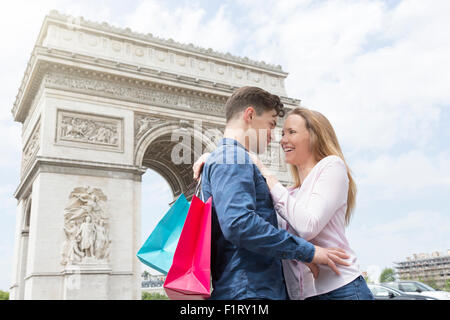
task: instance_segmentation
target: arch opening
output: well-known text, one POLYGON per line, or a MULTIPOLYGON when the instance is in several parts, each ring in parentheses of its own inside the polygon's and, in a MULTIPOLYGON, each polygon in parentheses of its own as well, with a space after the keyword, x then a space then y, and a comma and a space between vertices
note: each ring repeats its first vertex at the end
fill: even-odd
MULTIPOLYGON (((211 152, 213 144, 209 143, 202 143, 201 137, 193 130, 185 129, 185 133, 191 137, 187 139, 172 140, 172 131, 164 130, 157 130, 160 132, 151 132, 141 140, 141 148, 142 160, 137 164, 148 169, 142 177, 141 194, 141 245, 145 242, 158 223, 167 212, 173 203, 182 192, 189 202, 195 190, 196 184, 192 176, 192 166, 194 161, 204 152, 211 152), (189 159, 190 161, 180 163, 180 158, 189 159), (190 154, 183 154, 187 152, 190 154)), ((141 289, 148 292, 163 293, 162 285, 164 281, 164 275, 157 271, 141 263, 141 289)), ((178 130, 179 128, 172 128, 172 130, 178 130)))

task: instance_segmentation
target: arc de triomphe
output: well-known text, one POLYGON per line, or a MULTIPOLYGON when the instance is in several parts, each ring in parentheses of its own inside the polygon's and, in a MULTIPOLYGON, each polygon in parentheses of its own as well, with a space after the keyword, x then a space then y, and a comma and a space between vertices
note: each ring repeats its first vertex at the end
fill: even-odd
MULTIPOLYGON (((165 177, 171 188, 174 199, 181 193, 192 197, 192 161, 203 152, 212 150, 225 125, 223 107, 228 96, 237 88, 244 85, 258 86, 282 97, 282 102, 289 108, 299 105, 299 100, 287 98, 283 83, 288 74, 279 67, 235 56, 138 33, 62 14, 53 11, 45 18, 22 81, 12 112, 15 121, 22 123, 22 158, 20 182, 14 194, 18 202, 12 284, 10 291, 10 299, 141 299, 140 276, 141 266, 136 254, 141 244, 141 177, 149 167, 165 177), (170 158, 176 148, 187 144, 192 147, 191 163, 174 163, 170 158), (184 139, 187 135, 193 136, 192 142, 184 139)), ((272 160, 280 156, 278 144, 272 143, 266 160, 278 173, 283 183, 290 180, 285 166, 272 160)))

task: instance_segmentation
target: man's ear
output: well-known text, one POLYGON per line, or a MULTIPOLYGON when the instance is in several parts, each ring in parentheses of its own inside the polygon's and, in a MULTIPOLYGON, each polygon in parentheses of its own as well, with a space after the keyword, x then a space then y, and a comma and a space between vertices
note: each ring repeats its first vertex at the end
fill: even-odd
POLYGON ((254 108, 251 106, 247 107, 244 111, 244 120, 247 122, 251 120, 254 116, 256 112, 254 108))

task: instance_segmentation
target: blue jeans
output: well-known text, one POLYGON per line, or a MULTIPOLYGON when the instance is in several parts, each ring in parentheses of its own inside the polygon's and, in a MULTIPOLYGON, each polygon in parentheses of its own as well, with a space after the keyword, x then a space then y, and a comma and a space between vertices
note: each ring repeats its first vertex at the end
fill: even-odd
POLYGON ((373 295, 367 285, 365 279, 361 276, 360 276, 354 280, 346 285, 343 286, 330 292, 307 298, 304 300, 374 300, 373 295))

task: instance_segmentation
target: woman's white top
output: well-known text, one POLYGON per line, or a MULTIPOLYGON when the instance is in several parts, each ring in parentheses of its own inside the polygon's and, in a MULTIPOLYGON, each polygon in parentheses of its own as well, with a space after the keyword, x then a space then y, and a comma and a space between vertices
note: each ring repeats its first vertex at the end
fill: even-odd
POLYGON ((315 245, 325 248, 336 247, 343 249, 350 255, 351 266, 336 265, 342 275, 337 275, 330 267, 319 265, 319 279, 315 279, 307 266, 295 260, 283 260, 283 270, 290 299, 298 300, 332 291, 349 283, 362 274, 355 265, 356 259, 355 252, 351 249, 345 234, 345 217, 347 206, 348 187, 349 183, 346 166, 340 157, 332 155, 324 158, 317 163, 309 173, 299 188, 284 188, 281 183, 277 183, 270 191, 277 212, 279 227, 287 230, 292 234, 299 236, 315 245))

